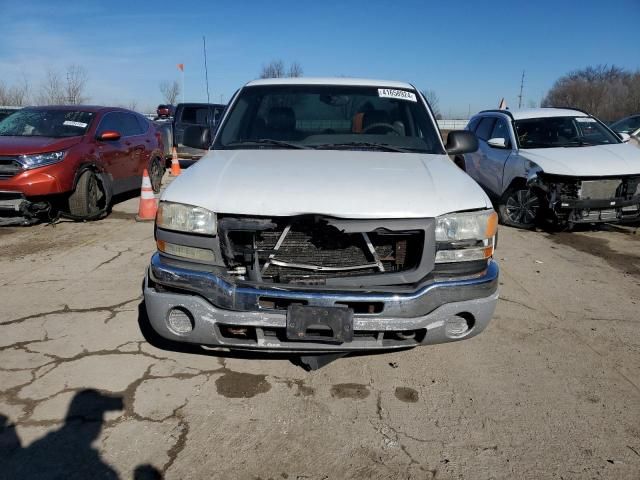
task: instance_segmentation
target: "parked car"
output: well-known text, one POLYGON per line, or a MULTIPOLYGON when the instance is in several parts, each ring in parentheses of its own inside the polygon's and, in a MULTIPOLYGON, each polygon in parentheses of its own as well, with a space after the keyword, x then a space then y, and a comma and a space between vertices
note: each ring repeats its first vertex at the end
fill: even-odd
POLYGON ((20 217, 27 223, 37 220, 38 216, 54 209, 78 219, 96 218, 108 209, 113 195, 140 188, 143 169, 148 169, 154 190, 158 192, 163 172, 161 139, 150 121, 137 113, 119 108, 88 106, 49 106, 45 107, 28 107, 17 112, 0 122, 0 216, 20 217))
MULTIPOLYGON (((155 229, 158 251, 153 255, 144 286, 145 303, 151 325, 159 335, 175 341, 234 348, 316 353, 395 349, 467 339, 481 332, 490 321, 498 296, 498 266, 492 257, 498 219, 487 196, 475 182, 452 164, 447 155, 469 153, 478 147, 473 133, 452 130, 445 147, 429 104, 415 87, 407 83, 371 80, 294 78, 252 81, 240 90, 230 104, 207 155, 171 183, 161 197, 155 229)), ((201 150, 210 147, 210 129, 196 126, 185 129, 183 144, 201 150)))
POLYGON ((172 119, 175 111, 175 106, 168 104, 159 104, 156 111, 156 116, 153 120, 159 121, 168 120, 172 119))
POLYGON ((640 147, 640 114, 627 117, 611 124, 610 128, 617 133, 622 134, 626 134, 630 136, 630 143, 640 147))
POLYGON ((179 103, 176 108, 172 127, 173 129, 173 143, 176 147, 178 155, 182 158, 197 159, 203 156, 207 150, 195 149, 184 144, 183 139, 185 129, 190 126, 198 126, 207 127, 213 130, 219 122, 226 105, 219 104, 197 103, 179 103))
POLYGON ((1 121, 8 116, 13 113, 21 109, 23 107, 11 106, 0 106, 0 121, 1 121))
POLYGON ((618 136, 600 121, 587 113, 572 109, 540 108, 519 111, 491 110, 481 112, 470 120, 467 129, 475 133, 479 141, 479 151, 456 156, 454 161, 480 184, 493 200, 502 224, 523 228, 532 228, 541 219, 552 219, 564 226, 581 223, 633 221, 640 219, 640 151, 623 142, 630 137, 624 135, 618 136))

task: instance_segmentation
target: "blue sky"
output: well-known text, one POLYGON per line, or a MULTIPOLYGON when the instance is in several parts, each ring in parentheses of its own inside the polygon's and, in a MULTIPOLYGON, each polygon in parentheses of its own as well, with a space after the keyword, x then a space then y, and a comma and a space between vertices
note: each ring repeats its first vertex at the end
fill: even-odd
POLYGON ((158 85, 163 80, 181 80, 175 64, 184 62, 186 101, 206 100, 201 35, 207 36, 210 89, 215 100, 227 100, 239 86, 258 76, 262 65, 273 59, 301 62, 305 76, 356 76, 410 81, 419 88, 436 90, 444 116, 466 117, 467 112, 496 107, 503 95, 511 106, 516 104, 522 70, 526 70, 524 102, 539 101, 557 77, 569 71, 595 64, 613 64, 635 70, 640 68, 638 49, 640 0, 527 1, 366 1, 234 1, 176 2, 161 0, 147 2, 112 0, 108 2, 0 0, 0 81, 10 84, 25 76, 36 91, 47 69, 63 71, 70 64, 84 65, 89 75, 87 89, 93 103, 126 105, 135 100, 139 109, 153 108, 162 101, 158 85))

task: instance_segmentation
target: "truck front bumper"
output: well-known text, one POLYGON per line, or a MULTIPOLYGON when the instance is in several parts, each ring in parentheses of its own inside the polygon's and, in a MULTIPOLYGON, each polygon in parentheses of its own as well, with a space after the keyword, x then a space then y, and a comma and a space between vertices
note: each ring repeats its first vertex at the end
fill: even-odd
POLYGON ((174 341, 229 348, 299 352, 339 352, 407 348, 412 346, 443 343, 470 338, 480 333, 488 325, 497 303, 499 267, 492 260, 481 273, 458 280, 428 281, 413 291, 397 291, 385 292, 353 289, 348 291, 297 289, 293 287, 236 285, 211 272, 187 269, 168 263, 157 253, 153 255, 144 285, 144 295, 147 312, 151 326, 161 336, 174 341), (353 307, 353 340, 342 343, 296 340, 287 337, 287 308, 276 307, 292 303, 323 307, 346 306, 353 307), (375 306, 376 313, 358 313, 361 305, 375 306), (265 298, 270 302, 271 308, 263 308, 265 298))

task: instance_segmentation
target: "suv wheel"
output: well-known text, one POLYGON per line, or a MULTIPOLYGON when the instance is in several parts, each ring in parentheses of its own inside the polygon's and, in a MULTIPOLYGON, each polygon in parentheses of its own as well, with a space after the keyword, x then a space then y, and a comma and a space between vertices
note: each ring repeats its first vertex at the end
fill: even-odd
POLYGON ((94 172, 89 171, 85 171, 80 177, 77 183, 74 191, 70 196, 68 201, 70 213, 75 216, 87 219, 98 215, 105 206, 104 204, 105 195, 100 182, 94 172))
POLYGON ((508 190, 502 198, 498 206, 498 213, 502 224, 518 228, 529 229, 534 228, 540 215, 542 203, 540 196, 537 192, 529 188, 517 187, 508 190))
POLYGON ((152 188, 154 193, 159 193, 161 188, 162 179, 165 172, 164 166, 164 162, 159 158, 154 158, 151 162, 149 169, 149 175, 152 188))

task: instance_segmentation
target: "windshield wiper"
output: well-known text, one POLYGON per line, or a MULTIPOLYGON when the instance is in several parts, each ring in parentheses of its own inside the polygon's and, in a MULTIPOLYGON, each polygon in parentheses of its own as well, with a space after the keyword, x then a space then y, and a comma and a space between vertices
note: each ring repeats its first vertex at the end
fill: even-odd
POLYGON ((283 141, 265 138, 265 139, 248 140, 230 143, 224 146, 227 147, 232 147, 250 145, 270 145, 277 146, 294 149, 308 149, 310 147, 299 144, 283 141))
POLYGON ((398 147, 385 143, 363 142, 349 142, 347 143, 329 143, 325 144, 313 145, 313 148, 319 149, 326 148, 339 147, 337 148, 346 147, 352 147, 359 148, 357 147, 373 148, 391 152, 410 153, 412 150, 416 152, 416 149, 409 149, 398 147))

